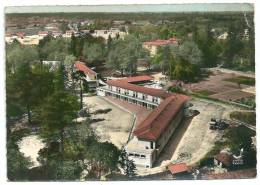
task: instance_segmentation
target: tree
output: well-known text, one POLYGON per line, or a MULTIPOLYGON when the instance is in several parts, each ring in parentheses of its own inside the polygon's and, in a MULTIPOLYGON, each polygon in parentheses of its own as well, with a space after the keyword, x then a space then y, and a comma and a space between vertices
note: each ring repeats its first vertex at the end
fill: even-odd
POLYGON ((82 54, 86 61, 91 64, 95 64, 96 61, 99 61, 103 59, 104 55, 103 48, 101 44, 95 43, 91 44, 85 43, 83 49, 82 54))
POLYGON ((49 40, 41 47, 40 47, 39 51, 42 60, 49 60, 60 61, 64 61, 67 55, 69 55, 69 40, 68 40, 65 38, 57 38, 49 40))
POLYGON ((109 52, 108 57, 108 58, 105 65, 107 66, 105 67, 112 69, 121 71, 122 76, 123 75, 124 69, 121 65, 121 58, 123 57, 124 53, 121 48, 125 47, 123 46, 123 42, 121 40, 119 41, 114 41, 113 45, 114 45, 109 52))
POLYGON ((87 151, 85 151, 85 155, 88 160, 90 164, 91 168, 89 172, 93 175, 99 180, 103 172, 104 173, 111 173, 118 170, 118 164, 120 153, 120 152, 114 144, 107 142, 98 142, 93 136, 86 139, 86 147, 87 151))
POLYGON ((14 181, 28 180, 28 170, 31 165, 30 159, 25 157, 24 156, 22 153, 20 153, 18 148, 8 145, 7 148, 7 175, 9 180, 14 181))
POLYGON ((77 44, 77 40, 73 32, 72 34, 70 44, 70 53, 75 56, 77 56, 76 47, 77 44))
POLYGON ((181 57, 189 62, 189 63, 199 65, 201 64, 201 60, 202 54, 196 43, 191 41, 184 41, 179 47, 177 53, 176 52, 177 57, 181 57))
POLYGON ((72 96, 70 93, 60 90, 56 90, 53 94, 49 96, 43 104, 40 109, 40 113, 39 118, 41 120, 42 124, 42 134, 44 138, 46 138, 48 144, 51 140, 55 140, 54 136, 58 136, 58 140, 60 141, 60 152, 62 156, 64 152, 64 143, 65 131, 65 127, 72 123, 73 119, 75 119, 77 115, 77 112, 79 109, 78 103, 76 97, 72 96))
POLYGON ((24 156, 19 150, 19 148, 17 144, 24 135, 24 131, 23 130, 13 131, 13 133, 11 133, 11 131, 7 123, 7 146, 6 144, 7 150, 7 156, 6 154, 7 160, 7 176, 10 181, 17 181, 28 180, 28 171, 29 169, 32 165, 31 159, 27 157, 24 156))
POLYGON ((9 47, 7 50, 6 55, 6 59, 8 70, 9 68, 11 72, 14 73, 19 66, 24 64, 27 63, 31 63, 36 62, 39 58, 38 52, 36 48, 33 46, 28 46, 16 44, 12 47, 9 47))
POLYGON ((110 33, 107 40, 107 52, 109 53, 110 50, 112 45, 112 39, 110 33))
POLYGON ((74 162, 76 161, 67 160, 69 161, 58 162, 55 172, 57 172, 54 175, 54 180, 76 180, 80 179, 81 171, 82 173, 82 168, 79 162, 74 162))
POLYGON ((198 67, 194 64, 189 63, 188 61, 182 58, 178 58, 176 62, 174 67, 173 68, 172 77, 177 80, 180 80, 186 82, 190 82, 195 81, 195 78, 199 75, 199 71, 198 67))
POLYGON ((84 90, 88 91, 89 90, 88 87, 87 82, 85 82, 85 76, 84 72, 80 71, 77 71, 72 74, 72 78, 78 82, 80 90, 80 107, 82 110, 83 106, 83 84, 84 86, 84 90))
POLYGON ((135 176, 136 174, 136 167, 133 160, 129 159, 127 154, 125 150, 123 149, 121 152, 120 156, 119 163, 121 167, 124 171, 124 173, 127 177, 131 178, 135 176))
POLYGON ((72 55, 67 55, 65 58, 64 62, 65 68, 69 70, 70 72, 71 73, 72 73, 75 61, 76 61, 76 57, 72 55))
POLYGON ((136 71, 137 65, 136 63, 138 58, 140 58, 144 57, 144 54, 148 54, 142 46, 142 44, 139 40, 139 39, 133 36, 129 35, 123 39, 119 39, 113 42, 111 50, 108 55, 108 59, 106 65, 109 69, 110 68, 117 70, 120 70, 122 75, 123 75, 124 72, 129 72, 127 73, 134 74, 136 71))
POLYGON ((226 61, 225 65, 226 67, 230 67, 232 66, 232 62, 234 58, 235 55, 239 53, 242 49, 243 48, 243 44, 239 37, 239 33, 238 30, 233 23, 228 26, 228 35, 226 43, 226 46, 224 52, 224 56, 226 57, 226 61))
POLYGON ((29 63, 26 63, 19 67, 17 71, 14 76, 12 85, 9 90, 9 87, 8 90, 8 94, 11 93, 9 96, 12 96, 14 101, 15 100, 19 102, 19 103, 25 107, 26 107, 28 118, 28 122, 31 123, 31 110, 33 105, 35 105, 36 98, 33 93, 32 88, 33 90, 34 75, 33 75, 31 67, 29 63))
POLYGON ((159 64, 161 67, 163 75, 164 74, 168 73, 170 76, 171 66, 171 62, 173 59, 173 54, 171 50, 171 47, 168 45, 164 46, 159 47, 157 53, 154 58, 153 62, 159 64))

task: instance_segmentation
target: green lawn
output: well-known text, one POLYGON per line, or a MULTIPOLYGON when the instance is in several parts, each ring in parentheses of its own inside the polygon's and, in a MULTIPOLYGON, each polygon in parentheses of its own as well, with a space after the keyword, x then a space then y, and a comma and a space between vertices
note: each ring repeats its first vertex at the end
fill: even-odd
POLYGON ((255 78, 246 77, 242 76, 239 76, 237 77, 224 79, 224 81, 227 81, 239 84, 250 85, 252 86, 255 85, 255 78))

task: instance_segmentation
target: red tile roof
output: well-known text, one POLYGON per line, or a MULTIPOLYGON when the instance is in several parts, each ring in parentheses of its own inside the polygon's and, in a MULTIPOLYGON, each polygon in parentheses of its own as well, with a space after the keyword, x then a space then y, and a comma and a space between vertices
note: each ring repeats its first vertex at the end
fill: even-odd
POLYGON ((166 98, 172 95, 174 93, 169 93, 164 90, 159 89, 149 88, 137 85, 135 85, 130 83, 129 84, 127 79, 124 79, 120 80, 111 80, 107 81, 107 84, 113 86, 119 87, 130 90, 143 93, 146 94, 157 97, 166 98))
POLYGON ((25 35, 25 33, 23 32, 18 32, 15 34, 19 37, 24 37, 25 35))
POLYGON ((96 72, 91 69, 84 64, 83 62, 77 61, 76 61, 74 65, 77 69, 78 70, 84 72, 85 74, 92 75, 96 75, 96 72))
POLYGON ((187 163, 181 163, 177 164, 172 164, 168 166, 168 168, 172 174, 175 174, 189 171, 189 167, 185 164, 187 163))
POLYGON ((46 31, 40 31, 39 30, 38 35, 46 35, 50 32, 46 31))
POLYGON ((178 43, 178 39, 176 37, 172 37, 174 38, 171 38, 167 40, 163 40, 159 39, 151 41, 144 42, 144 45, 148 45, 161 46, 174 43, 178 43))
POLYGON ((129 83, 140 82, 153 80, 153 77, 145 75, 143 76, 141 76, 129 77, 121 79, 119 79, 125 81, 129 83))
POLYGON ((156 40, 144 42, 144 45, 150 45, 161 46, 169 44, 168 43, 168 41, 166 40, 162 40, 158 39, 156 40))
POLYGON ((137 137, 139 139, 150 140, 154 141, 157 140, 171 122, 175 116, 176 116, 180 109, 182 109, 183 105, 188 101, 189 97, 184 95, 178 94, 171 94, 171 96, 170 96, 163 101, 159 106, 150 113, 146 119, 138 124, 134 131, 134 133, 137 137))

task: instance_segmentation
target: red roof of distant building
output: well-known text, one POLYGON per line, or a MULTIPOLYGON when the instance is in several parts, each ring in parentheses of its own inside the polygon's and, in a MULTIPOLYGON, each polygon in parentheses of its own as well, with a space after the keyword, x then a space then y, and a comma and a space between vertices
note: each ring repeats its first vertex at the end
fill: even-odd
POLYGON ((175 94, 171 93, 169 97, 164 100, 154 111, 150 113, 146 119, 138 124, 134 131, 134 133, 137 137, 138 139, 151 140, 153 141, 158 139, 160 136, 178 113, 185 103, 189 98, 190 97, 183 95, 179 94, 175 94))
POLYGON ((189 171, 189 168, 186 163, 180 163, 178 164, 172 164, 168 166, 168 168, 172 174, 175 174, 189 171))
POLYGON ((10 33, 5 33, 5 37, 11 37, 13 35, 10 33))
POLYGON ((129 77, 121 79, 119 79, 125 81, 129 83, 140 82, 153 80, 153 77, 145 75, 143 76, 141 76, 129 77))
POLYGON ((143 93, 146 94, 157 97, 166 98, 172 95, 174 93, 169 93, 164 90, 159 89, 149 88, 141 86, 128 83, 127 79, 123 79, 119 80, 111 80, 107 81, 107 84, 113 86, 119 87, 130 90, 143 93))
POLYGON ((67 29, 66 34, 71 34, 75 32, 74 30, 68 30, 67 29))
POLYGON ((168 41, 166 40, 158 40, 160 39, 156 40, 144 42, 144 45, 150 45, 161 46, 169 44, 168 43, 168 41))
POLYGON ((25 33, 23 32, 17 32, 16 35, 20 37, 24 37, 25 35, 25 33))
POLYGON ((174 43, 178 43, 178 39, 175 37, 173 37, 167 40, 163 40, 159 39, 151 41, 144 42, 144 45, 148 45, 161 46, 174 43))
POLYGON ((38 35, 46 35, 50 32, 46 31, 40 31, 39 30, 38 35))
POLYGON ((84 72, 86 74, 90 75, 94 75, 97 73, 91 69, 84 64, 83 62, 77 61, 75 63, 75 68, 76 66, 77 70, 84 72))

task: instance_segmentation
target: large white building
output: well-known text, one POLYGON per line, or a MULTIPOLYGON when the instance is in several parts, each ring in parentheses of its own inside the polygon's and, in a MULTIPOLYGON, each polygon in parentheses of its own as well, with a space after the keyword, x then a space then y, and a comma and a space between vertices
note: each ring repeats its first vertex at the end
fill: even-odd
POLYGON ((133 77, 117 80, 109 80, 106 86, 96 88, 98 96, 112 96, 119 99, 145 107, 149 109, 154 109, 148 116, 146 119, 136 125, 134 129, 132 138, 125 147, 125 149, 130 159, 134 161, 137 166, 151 168, 170 138, 174 133, 181 122, 183 117, 188 113, 188 97, 180 94, 171 93, 161 89, 155 89, 141 86, 134 84, 151 80, 152 78, 148 76, 141 76, 137 77, 133 77))

